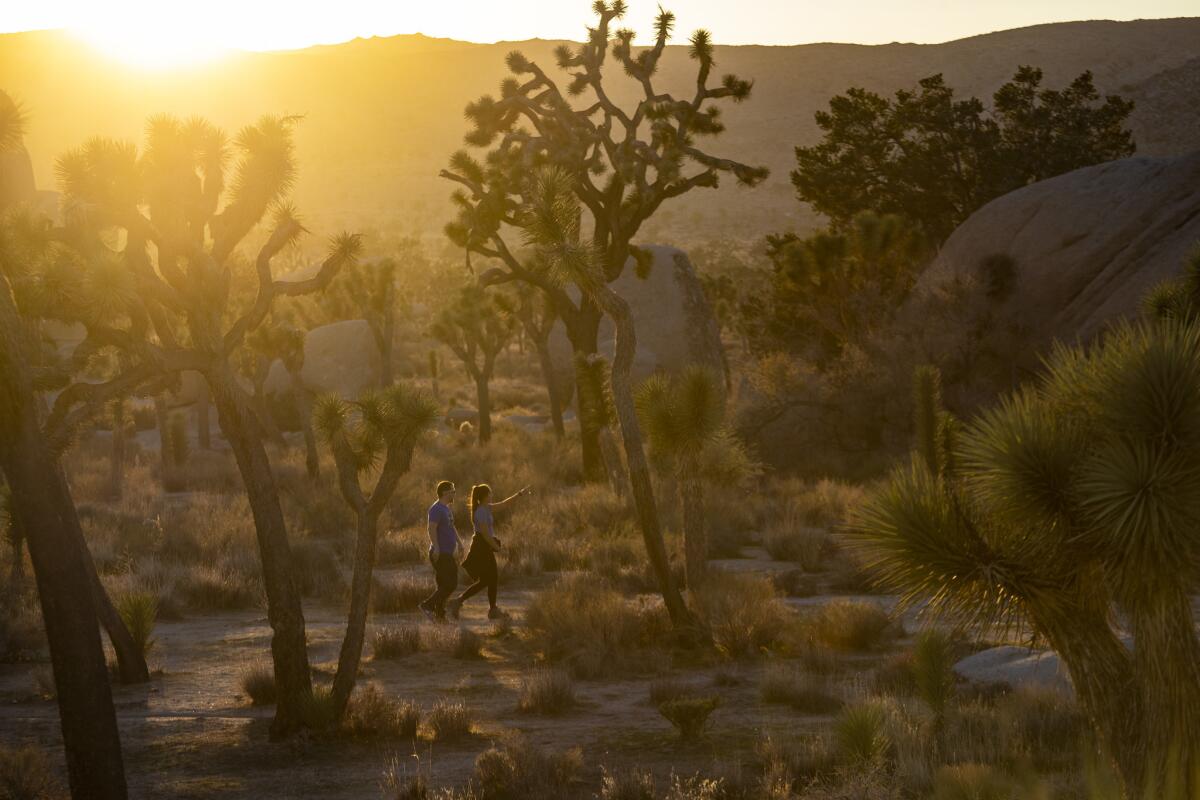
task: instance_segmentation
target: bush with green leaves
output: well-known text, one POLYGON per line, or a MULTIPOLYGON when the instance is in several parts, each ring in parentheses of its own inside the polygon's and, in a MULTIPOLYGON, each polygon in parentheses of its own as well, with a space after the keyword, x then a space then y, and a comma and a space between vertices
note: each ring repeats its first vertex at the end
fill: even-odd
POLYGON ((962 429, 955 455, 955 467, 948 475, 935 475, 919 460, 897 472, 860 510, 849 530, 882 586, 910 603, 928 601, 931 612, 972 627, 1021 626, 1044 637, 1069 670, 1079 701, 1132 797, 1150 796, 1175 780, 1192 792, 1200 778, 1200 645, 1190 599, 1200 544, 1194 535, 1200 508, 1200 328, 1178 319, 1119 324, 1088 349, 1057 347, 1041 380, 1018 391, 962 429), (1136 644, 1132 651, 1121 642, 1113 611, 1122 611, 1136 644))
POLYGON ((154 626, 157 620, 159 603, 157 594, 152 592, 132 591, 119 596, 116 602, 117 610, 126 626, 135 644, 144 657, 148 654, 156 642, 152 637, 154 626))
POLYGON ((699 737, 708 726, 710 715, 720 706, 720 697, 715 695, 686 697, 687 696, 665 701, 658 706, 659 713, 677 729, 682 739, 693 739, 699 737))
POLYGON ((911 670, 917 694, 934 713, 935 725, 939 732, 943 728, 946 711, 954 695, 956 679, 953 667, 956 660, 953 643, 948 635, 935 629, 928 629, 918 634, 913 651, 911 670))
POLYGON ((835 722, 834 733, 838 751, 843 760, 850 764, 861 765, 879 761, 887 756, 892 746, 887 729, 887 712, 878 702, 867 701, 845 708, 835 722))

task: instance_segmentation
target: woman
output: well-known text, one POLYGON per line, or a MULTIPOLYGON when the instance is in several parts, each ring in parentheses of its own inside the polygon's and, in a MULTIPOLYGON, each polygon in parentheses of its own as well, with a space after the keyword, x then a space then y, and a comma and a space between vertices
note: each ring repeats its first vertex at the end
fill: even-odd
POLYGON ((494 531, 493 509, 504 506, 513 500, 529 493, 528 486, 502 501, 489 503, 492 492, 487 483, 472 486, 468 501, 474 532, 469 552, 462 565, 475 582, 458 597, 447 603, 446 610, 451 617, 457 619, 465 601, 486 588, 490 607, 488 619, 498 619, 508 616, 497 606, 498 572, 495 554, 500 548, 501 544, 494 531))

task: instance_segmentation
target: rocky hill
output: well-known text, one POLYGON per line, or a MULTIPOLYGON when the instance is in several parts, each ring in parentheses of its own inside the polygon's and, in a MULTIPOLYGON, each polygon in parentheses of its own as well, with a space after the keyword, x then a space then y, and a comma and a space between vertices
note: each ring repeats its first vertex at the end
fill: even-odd
POLYGON ((1135 101, 1137 110, 1132 119, 1132 128, 1141 154, 1160 156, 1200 150, 1200 55, 1182 65, 1155 75, 1134 87, 1128 94, 1135 101))
MULTIPOLYGON (((93 134, 137 139, 147 116, 160 111, 203 115, 232 130, 268 112, 305 114, 297 137, 302 168, 295 198, 317 232, 343 226, 435 236, 449 213, 449 188, 436 172, 460 144, 465 128, 462 107, 483 93, 494 91, 505 73, 505 53, 518 47, 553 72, 552 41, 483 45, 413 36, 370 39, 291 52, 236 55, 210 65, 163 73, 137 71, 105 60, 63 33, 42 32, 0 36, 0 85, 24 103, 31 115, 28 142, 40 186, 52 186, 54 157, 93 134)), ((1170 123, 1181 91, 1194 84, 1200 17, 1167 20, 1061 23, 999 32, 936 45, 893 44, 877 46, 819 44, 788 47, 742 46, 717 48, 718 69, 755 79, 754 98, 727 112, 728 133, 712 143, 718 153, 771 167, 772 179, 753 192, 732 187, 696 192, 664 208, 644 233, 645 240, 682 243, 720 235, 755 240, 770 231, 811 226, 815 218, 795 202, 788 178, 794 146, 816 141, 813 113, 851 85, 889 93, 939 71, 962 93, 987 97, 1023 63, 1043 67, 1050 85, 1059 85, 1090 68, 1103 92, 1124 91, 1142 100, 1149 116, 1135 111, 1139 137, 1158 155, 1195 147, 1195 127, 1170 123)), ((675 46, 665 59, 660 78, 664 87, 686 92, 693 76, 685 47, 675 46)), ((618 76, 617 100, 632 98, 635 86, 618 76)))

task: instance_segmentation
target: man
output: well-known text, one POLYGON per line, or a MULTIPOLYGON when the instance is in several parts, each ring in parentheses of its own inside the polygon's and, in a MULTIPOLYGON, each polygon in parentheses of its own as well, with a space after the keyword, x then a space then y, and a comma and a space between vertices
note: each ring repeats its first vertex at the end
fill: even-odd
POLYGON ((431 621, 444 622, 446 601, 458 586, 458 567, 457 554, 461 546, 453 519, 452 505, 455 494, 455 485, 449 481, 440 481, 437 486, 438 500, 428 509, 428 533, 430 540, 429 558, 435 574, 436 589, 430 596, 420 603, 419 607, 431 621))

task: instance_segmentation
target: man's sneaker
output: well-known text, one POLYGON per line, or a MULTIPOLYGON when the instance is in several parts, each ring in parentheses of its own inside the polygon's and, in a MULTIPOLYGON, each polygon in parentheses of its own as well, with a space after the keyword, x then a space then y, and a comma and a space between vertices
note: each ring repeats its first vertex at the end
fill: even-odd
POLYGON ((446 603, 446 613, 451 619, 456 620, 460 619, 460 614, 463 603, 462 599, 452 599, 446 603))
POLYGON ((508 619, 509 615, 498 607, 492 606, 489 611, 488 618, 492 620, 508 619))
POLYGON ((425 602, 421 602, 418 607, 430 622, 436 622, 437 616, 433 606, 425 602))

